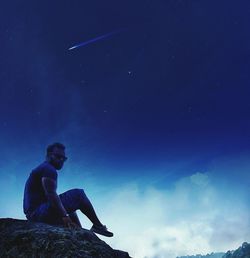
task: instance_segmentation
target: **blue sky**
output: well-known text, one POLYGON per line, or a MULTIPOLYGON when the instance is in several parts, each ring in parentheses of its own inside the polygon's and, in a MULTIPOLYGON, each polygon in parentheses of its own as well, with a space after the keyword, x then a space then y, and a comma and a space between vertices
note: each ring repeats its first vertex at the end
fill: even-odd
MULTIPOLYGON (((250 21, 248 0, 237 4, 233 1, 147 1, 106 1, 101 3, 97 1, 75 1, 70 4, 64 1, 25 2, 21 4, 17 1, 3 4, 0 27, 1 31, 0 108, 1 122, 0 126, 2 153, 0 164, 1 181, 0 216, 22 218, 22 200, 24 183, 31 170, 44 160, 46 145, 56 141, 64 143, 69 158, 63 170, 59 172, 59 193, 74 188, 84 188, 94 204, 104 223, 115 232, 115 237, 107 242, 116 248, 128 250, 133 257, 174 257, 178 255, 223 251, 236 248, 244 241, 250 241, 249 228, 249 151, 250 136, 249 109, 250 21), (121 32, 83 47, 68 51, 71 46, 122 29, 121 32)), ((90 226, 88 221, 82 216, 83 225, 90 226)))

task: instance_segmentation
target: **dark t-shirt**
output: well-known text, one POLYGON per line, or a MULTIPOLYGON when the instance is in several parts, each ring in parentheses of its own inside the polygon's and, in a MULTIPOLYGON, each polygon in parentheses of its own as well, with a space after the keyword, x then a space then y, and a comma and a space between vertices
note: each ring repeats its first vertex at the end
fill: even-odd
POLYGON ((42 177, 48 177, 52 179, 57 180, 57 172, 55 168, 49 163, 48 164, 47 160, 34 169, 33 169, 29 176, 29 177, 26 182, 24 193, 23 204, 23 210, 26 215, 31 213, 33 211, 40 205, 48 201, 43 188, 42 183, 42 177))

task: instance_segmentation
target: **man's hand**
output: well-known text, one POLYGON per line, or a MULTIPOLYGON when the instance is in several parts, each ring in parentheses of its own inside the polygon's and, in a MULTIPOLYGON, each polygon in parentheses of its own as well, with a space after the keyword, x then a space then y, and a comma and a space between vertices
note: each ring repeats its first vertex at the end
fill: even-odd
POLYGON ((72 222, 71 218, 67 216, 68 217, 63 217, 62 219, 65 227, 72 228, 79 228, 81 227, 76 224, 77 223, 72 222))

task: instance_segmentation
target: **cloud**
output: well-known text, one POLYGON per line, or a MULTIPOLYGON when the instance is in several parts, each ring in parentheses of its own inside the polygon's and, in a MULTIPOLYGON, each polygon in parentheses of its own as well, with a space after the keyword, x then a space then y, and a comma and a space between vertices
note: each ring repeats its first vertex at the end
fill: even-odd
POLYGON ((221 195, 220 182, 215 182, 212 174, 198 172, 190 176, 182 178, 176 182, 172 190, 160 190, 149 186, 143 191, 138 184, 127 185, 113 192, 106 201, 105 207, 101 215, 112 228, 115 233, 114 239, 108 241, 113 247, 122 249, 128 251, 132 257, 141 258, 147 257, 154 258, 166 257, 171 258, 182 255, 188 255, 200 253, 205 254, 217 251, 225 251, 236 248, 244 241, 250 240, 249 225, 249 208, 245 205, 244 200, 239 199, 237 203, 230 199, 225 202, 224 198, 225 188, 221 195))

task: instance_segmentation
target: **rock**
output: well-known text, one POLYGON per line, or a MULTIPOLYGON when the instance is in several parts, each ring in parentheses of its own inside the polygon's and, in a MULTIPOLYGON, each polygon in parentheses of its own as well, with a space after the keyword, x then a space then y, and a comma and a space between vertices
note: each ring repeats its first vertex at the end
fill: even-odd
POLYGON ((241 247, 240 246, 237 250, 233 251, 229 251, 222 257, 225 258, 250 258, 250 244, 246 242, 244 242, 241 247))
POLYGON ((246 242, 244 242, 241 247, 234 251, 228 251, 225 253, 213 253, 205 255, 199 255, 185 256, 175 257, 178 258, 250 258, 250 244, 249 244, 246 242))
POLYGON ((0 219, 0 257, 9 258, 13 257, 38 258, 55 258, 59 257, 78 258, 82 257, 86 258, 90 258, 94 257, 99 258, 131 258, 127 252, 112 249, 111 247, 101 240, 93 233, 85 229, 71 229, 58 226, 52 226, 47 224, 31 222, 26 220, 20 220, 8 218, 0 219))
POLYGON ((221 252, 219 253, 214 253, 203 255, 199 254, 193 255, 181 256, 175 258, 223 258, 221 257, 225 254, 221 252))

